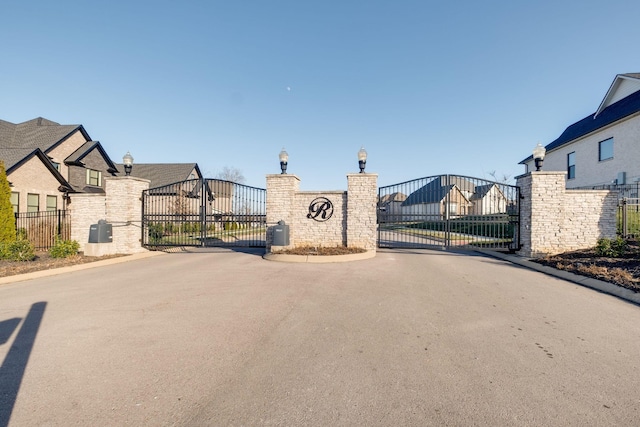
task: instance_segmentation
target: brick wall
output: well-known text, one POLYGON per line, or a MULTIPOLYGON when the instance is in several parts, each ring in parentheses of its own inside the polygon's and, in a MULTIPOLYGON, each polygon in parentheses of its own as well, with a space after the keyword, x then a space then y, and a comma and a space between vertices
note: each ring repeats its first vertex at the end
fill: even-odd
POLYGON ((521 213, 520 241, 522 248, 519 252, 523 256, 537 257, 569 251, 593 247, 599 238, 614 238, 616 234, 616 221, 617 197, 614 192, 598 190, 565 190, 565 172, 551 172, 541 171, 530 173, 517 177, 517 184, 521 189, 522 200, 520 205, 521 213))
POLYGON ((293 174, 267 175, 267 189, 266 210, 268 231, 267 236, 267 250, 270 250, 273 242, 273 226, 282 220, 289 226, 290 244, 287 248, 305 246, 318 246, 331 247, 340 246, 359 247, 371 250, 376 250, 376 216, 377 174, 351 174, 347 176, 348 184, 348 191, 299 191, 300 179, 293 174), (309 207, 317 198, 327 198, 333 206, 333 212, 329 220, 317 221, 309 217, 309 207))

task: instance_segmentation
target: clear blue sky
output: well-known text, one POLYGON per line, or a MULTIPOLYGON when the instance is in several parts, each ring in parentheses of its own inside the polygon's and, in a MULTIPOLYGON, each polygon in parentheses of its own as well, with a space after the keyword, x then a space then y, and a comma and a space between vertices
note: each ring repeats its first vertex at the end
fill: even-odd
POLYGON ((212 177, 225 166, 241 169, 249 185, 264 187, 266 174, 279 173, 278 154, 284 145, 290 155, 289 172, 300 176, 303 190, 346 189, 346 173, 357 172, 357 152, 362 145, 370 153, 366 171, 378 173, 380 186, 443 173, 485 177, 492 171, 513 176, 524 172, 518 162, 528 155, 537 142, 550 143, 570 124, 595 111, 617 73, 640 72, 640 57, 637 46, 640 2, 636 1, 402 1, 295 0, 247 1, 27 1, 5 0, 1 8, 0 118, 16 123, 41 116, 63 124, 83 124, 93 139, 101 142, 116 163, 128 149, 138 163, 197 162, 205 175, 212 177))

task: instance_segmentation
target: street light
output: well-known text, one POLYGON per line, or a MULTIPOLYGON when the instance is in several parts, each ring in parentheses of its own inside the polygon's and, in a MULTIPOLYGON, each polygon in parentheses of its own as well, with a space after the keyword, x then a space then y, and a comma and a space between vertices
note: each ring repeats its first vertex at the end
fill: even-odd
POLYGON ((546 151, 544 147, 539 143, 538 143, 536 147, 533 150, 533 156, 535 164, 536 170, 536 171, 540 171, 542 167, 546 151))
POLYGON ((358 159, 359 163, 360 173, 364 173, 367 157, 367 153, 363 146, 358 152, 358 159))
POLYGON ((284 146, 279 154, 279 158, 281 170, 281 174, 286 174, 287 167, 288 161, 288 153, 286 152, 284 146))
POLYGON ((125 171, 125 176, 130 176, 131 170, 132 170, 133 160, 134 160, 129 151, 127 151, 127 152, 123 157, 123 163, 125 171))

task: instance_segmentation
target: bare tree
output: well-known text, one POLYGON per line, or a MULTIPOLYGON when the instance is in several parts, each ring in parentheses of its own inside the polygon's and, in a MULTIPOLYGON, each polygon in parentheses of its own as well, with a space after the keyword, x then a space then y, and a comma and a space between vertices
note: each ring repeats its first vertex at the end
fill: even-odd
POLYGON ((498 175, 498 174, 495 169, 492 171, 487 173, 493 178, 493 180, 496 182, 503 184, 509 184, 509 183, 511 179, 511 175, 505 174, 498 175))
POLYGON ((242 184, 245 182, 245 178, 241 170, 231 167, 226 166, 216 175, 216 179, 224 180, 240 184, 242 184))

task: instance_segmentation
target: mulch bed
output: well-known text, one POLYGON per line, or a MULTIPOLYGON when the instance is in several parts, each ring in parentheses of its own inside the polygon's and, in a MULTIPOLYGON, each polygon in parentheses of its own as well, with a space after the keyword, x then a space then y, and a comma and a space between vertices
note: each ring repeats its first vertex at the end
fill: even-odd
POLYGON ((343 255, 362 253, 366 252, 366 250, 362 248, 334 247, 318 247, 306 246, 304 247, 298 247, 291 249, 274 252, 279 254, 298 255, 316 255, 320 256, 343 255))
POLYGON ((630 242, 629 252, 619 258, 599 257, 593 249, 569 252, 540 259, 534 260, 533 261, 543 265, 558 269, 567 271, 584 276, 602 280, 640 293, 640 248, 637 242, 630 242))
POLYGON ((0 260, 0 277, 4 277, 38 271, 46 270, 92 262, 123 256, 119 254, 96 257, 85 256, 82 254, 75 255, 67 258, 51 258, 47 252, 38 252, 34 261, 12 261, 0 260))

